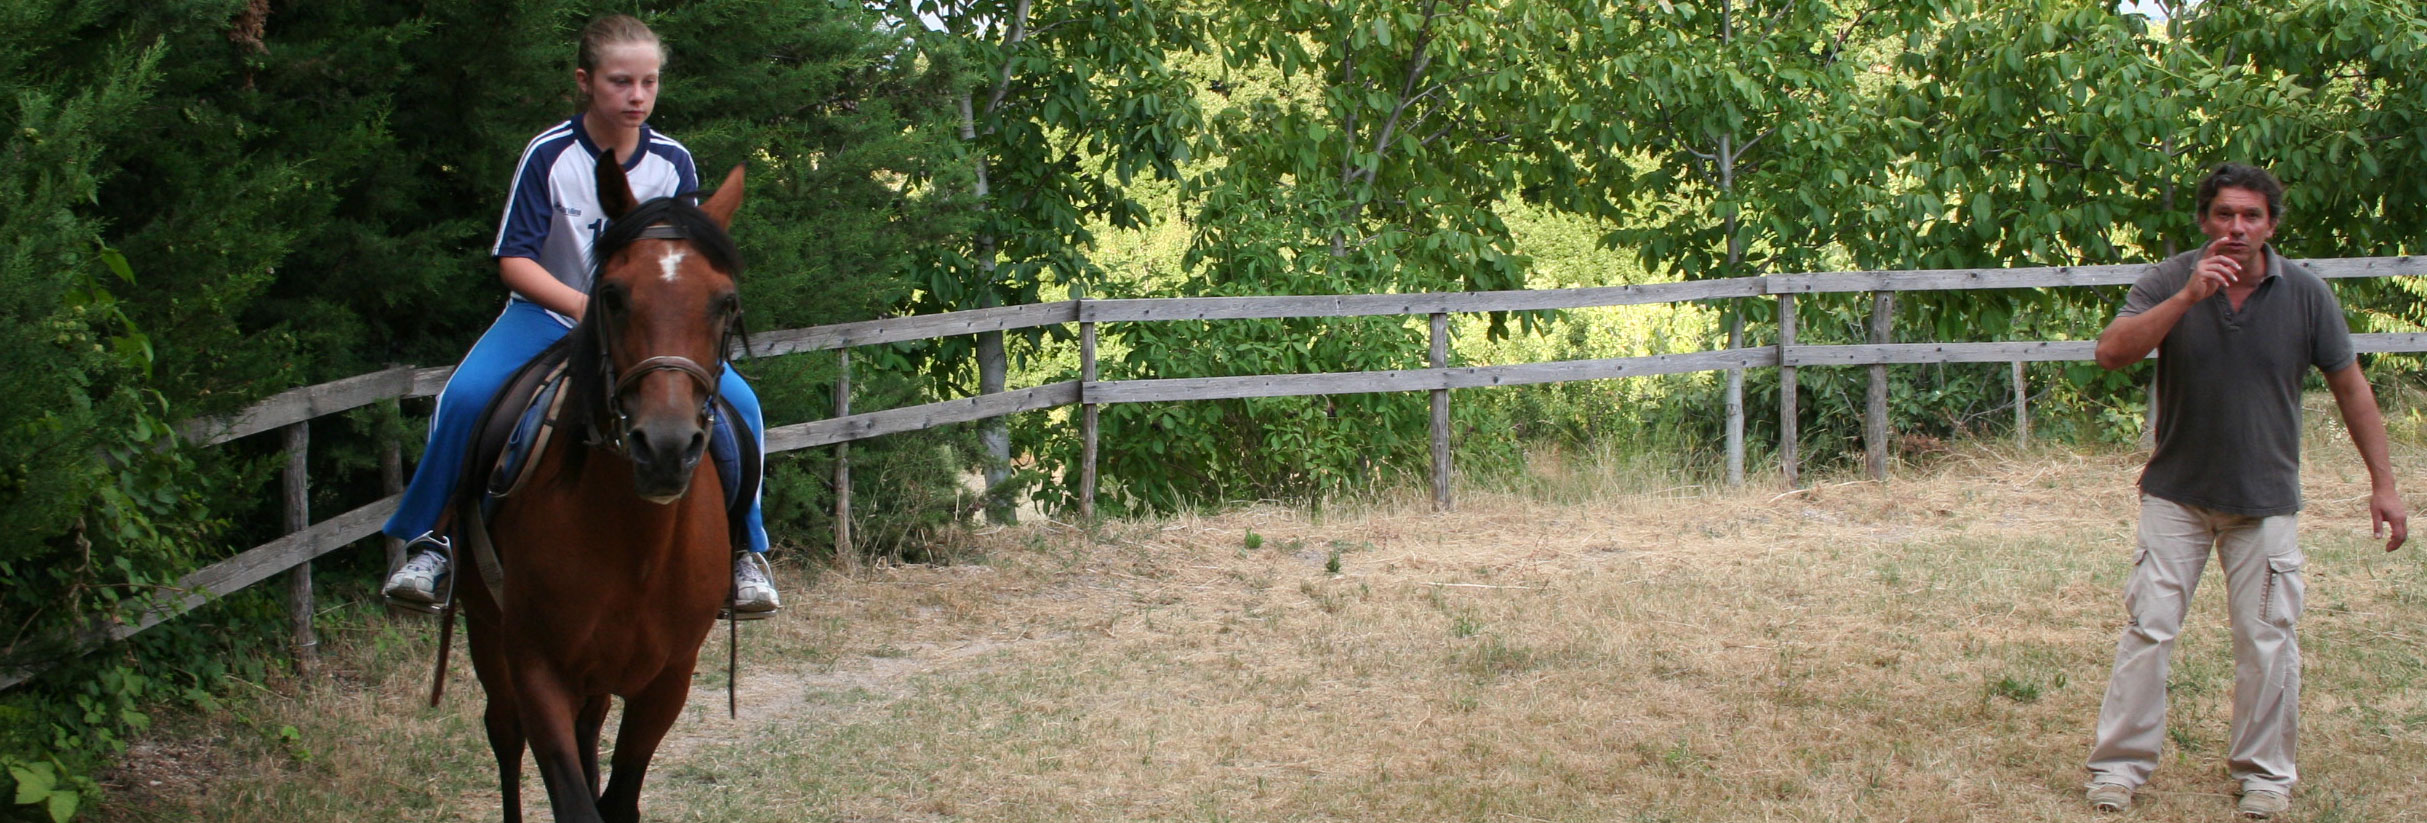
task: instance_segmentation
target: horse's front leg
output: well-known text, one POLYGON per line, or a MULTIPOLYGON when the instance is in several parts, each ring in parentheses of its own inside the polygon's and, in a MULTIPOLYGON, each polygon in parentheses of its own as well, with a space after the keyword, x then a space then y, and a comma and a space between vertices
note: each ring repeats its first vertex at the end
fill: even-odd
POLYGON ((503 823, 521 823, 520 774, 525 744, 511 672, 499 646, 496 627, 471 617, 467 622, 467 638, 476 673, 485 693, 484 725, 498 768, 503 823))
POLYGON ((576 729, 577 714, 586 704, 537 654, 525 653, 515 667, 516 695, 522 726, 549 797, 555 820, 561 823, 603 823, 589 776, 585 774, 576 729))
POLYGON ((685 706, 696 656, 695 648, 692 658, 669 666, 642 690, 626 697, 615 750, 612 756, 612 776, 600 801, 601 816, 611 823, 635 823, 639 820, 638 799, 648 765, 656 749, 685 706))
POLYGON ((593 797, 599 796, 601 782, 597 756, 601 727, 611 705, 612 696, 602 694, 589 697, 583 705, 575 726, 576 744, 589 791, 593 797))

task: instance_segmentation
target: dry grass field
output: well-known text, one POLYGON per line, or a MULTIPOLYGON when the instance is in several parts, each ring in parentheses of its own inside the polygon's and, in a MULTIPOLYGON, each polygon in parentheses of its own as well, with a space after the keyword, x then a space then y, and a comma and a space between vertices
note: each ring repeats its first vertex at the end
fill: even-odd
MULTIPOLYGON (((1264 505, 1157 522, 1113 522, 1092 536, 1049 522, 953 537, 954 565, 792 572, 783 616, 742 630, 741 719, 726 719, 722 666, 699 673, 693 707, 653 769, 643 811, 655 821, 2071 821, 2096 819, 2079 801, 2083 757, 2121 618, 2138 457, 1974 448, 1901 469, 1885 484, 1822 477, 1810 490, 1667 488, 1638 476, 1549 461, 1518 491, 1463 490, 1457 513, 1435 516, 1419 494, 1308 513, 1264 505)), ((373 620, 330 640, 328 675, 237 698, 220 714, 171 720, 128 753, 99 821, 496 820, 493 775, 476 719, 481 698, 461 655, 445 706, 424 708, 431 625, 373 620)), ((2323 408, 2314 408, 2304 540, 2311 556, 2300 821, 2427 821, 2427 546, 2384 555, 2365 533, 2365 474, 2323 408)), ((2222 763, 2231 682, 2221 585, 2210 578, 2176 656, 2168 759, 2127 821, 2228 820, 2232 787, 2222 763)), ((2412 443, 2395 454, 2413 503, 2427 502, 2427 453, 2412 443)), ((530 811, 548 820, 534 775, 530 811)), ((725 657, 721 628, 704 656, 725 657)))

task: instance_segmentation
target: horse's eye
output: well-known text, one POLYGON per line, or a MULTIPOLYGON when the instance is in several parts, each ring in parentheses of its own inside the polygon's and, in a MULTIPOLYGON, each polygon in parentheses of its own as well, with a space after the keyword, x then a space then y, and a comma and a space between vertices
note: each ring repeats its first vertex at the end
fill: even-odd
POLYGON ((624 314, 629 307, 629 294, 625 288, 617 284, 607 284, 598 289, 597 296, 601 309, 610 315, 624 314))

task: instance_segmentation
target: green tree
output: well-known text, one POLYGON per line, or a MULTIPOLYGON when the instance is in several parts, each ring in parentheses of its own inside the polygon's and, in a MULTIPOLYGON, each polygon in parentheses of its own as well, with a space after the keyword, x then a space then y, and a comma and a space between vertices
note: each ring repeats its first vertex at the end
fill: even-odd
MULTIPOLYGON (((1569 83, 1593 91, 1556 116, 1584 159, 1586 186, 1568 205, 1617 225, 1606 240, 1639 255, 1647 268, 1688 280, 1817 270, 1845 265, 1882 269, 1908 265, 1882 250, 1875 239, 1897 229, 1878 220, 1899 159, 1893 137, 1907 124, 1881 111, 1895 88, 1868 70, 1884 44, 1897 42, 1917 17, 1913 3, 1675 2, 1646 3, 1630 21, 1583 31, 1578 39, 1580 58, 1565 67, 1569 83)), ((1729 301, 1726 346, 1743 346, 1745 319, 1775 320, 1762 301, 1729 301)), ((1728 431, 1730 482, 1742 479, 1742 431, 1728 431)), ((1743 371, 1731 371, 1723 400, 1731 408, 1743 408, 1743 371)), ((1775 437, 1774 415, 1754 415, 1755 430, 1775 437)))
MULTIPOLYGON (((1082 284, 1098 278, 1087 252, 1093 241, 1091 220, 1126 229, 1150 219, 1128 186, 1139 173, 1175 177, 1198 118, 1192 90, 1167 57, 1200 48, 1203 22, 1176 0, 893 0, 885 5, 898 26, 913 32, 924 56, 955 74, 964 177, 936 177, 939 184, 963 184, 974 223, 966 240, 936 247, 925 258, 916 309, 926 312, 1036 303, 1049 283, 1082 284)), ((974 347, 952 340, 935 347, 927 362, 951 394, 969 394, 965 379, 974 370, 978 395, 1003 391, 1010 361, 1002 332, 975 334, 974 347)), ((982 424, 989 514, 1000 521, 1010 518, 1010 437, 1005 420, 982 424)))
MULTIPOLYGON (((1568 33, 1593 17, 1589 3, 1435 0, 1388 2, 1275 0, 1230 5, 1215 27, 1221 62, 1207 89, 1227 97, 1202 140, 1204 158, 1181 192, 1195 230, 1178 288, 1183 295, 1310 294, 1522 288, 1526 267, 1495 207, 1520 198, 1524 186, 1561 186, 1574 178, 1569 156, 1544 127, 1548 113, 1575 92, 1549 81, 1549 66, 1566 58, 1568 33)), ((1412 396, 1356 395, 1108 408, 1104 412, 1106 476, 1116 478, 1115 506, 1160 509, 1208 498, 1320 495, 1419 466, 1424 452, 1424 401, 1412 396)), ((1426 334, 1399 317, 1357 320, 1128 324, 1114 331, 1127 354, 1109 372, 1117 377, 1178 377, 1422 367, 1426 334)))

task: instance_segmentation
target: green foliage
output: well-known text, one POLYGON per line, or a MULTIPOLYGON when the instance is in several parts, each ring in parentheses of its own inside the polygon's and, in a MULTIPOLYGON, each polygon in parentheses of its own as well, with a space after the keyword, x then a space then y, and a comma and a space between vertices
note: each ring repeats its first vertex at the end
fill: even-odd
MULTIPOLYGON (((1227 96, 1200 139, 1196 155, 1220 159, 1193 168, 1180 194, 1194 229, 1176 293, 1191 296, 1357 293, 1521 288, 1526 265, 1496 207, 1516 200, 1527 174, 1560 180, 1572 164, 1543 128, 1545 109, 1566 93, 1543 78, 1569 30, 1591 14, 1582 4, 1521 2, 1256 3, 1232 4, 1214 25, 1220 60, 1207 87, 1227 96)), ((1419 470, 1425 459, 1426 400, 1419 395, 1349 395, 1104 408, 1103 474, 1118 479, 1117 507, 1163 511, 1199 500, 1317 497, 1419 470)), ((1106 371, 1107 380, 1422 368, 1429 348, 1422 319, 1364 319, 1128 324, 1110 330, 1110 345, 1124 353, 1106 371)), ((1076 450, 1065 446, 1052 454, 1067 462, 1076 450)))
POLYGON ((942 29, 913 34, 920 52, 952 80, 950 105, 960 106, 958 152, 931 178, 974 211, 969 236, 922 259, 920 306, 931 311, 1033 303, 1047 284, 1091 280, 1095 269, 1084 252, 1093 239, 1090 220, 1125 229, 1150 219, 1127 185, 1144 173, 1164 180, 1175 177, 1198 119, 1191 91, 1168 58, 1199 47, 1203 22, 1170 0, 1067 0, 1039 3, 1020 0, 900 0, 888 4, 897 20, 936 20, 942 29))
POLYGON ((1865 74, 1875 39, 1915 22, 1913 3, 1887 3, 1850 9, 1835 3, 1660 4, 1627 25, 1607 21, 1579 33, 1578 50, 1585 58, 1557 66, 1569 83, 1588 92, 1556 121, 1584 159, 1583 186, 1564 204, 1583 213, 1605 215, 1616 224, 1608 242, 1639 254, 1646 267, 1691 279, 1824 269, 1851 252, 1857 265, 1868 265, 1874 209, 1896 157, 1883 135, 1899 125, 1879 112, 1883 89, 1865 74))
POLYGON ((5 767, 15 786, 13 802, 20 806, 32 806, 54 823, 63 823, 73 818, 84 796, 99 790, 89 778, 69 773, 55 761, 25 761, 12 757, 0 756, 0 767, 5 767))

